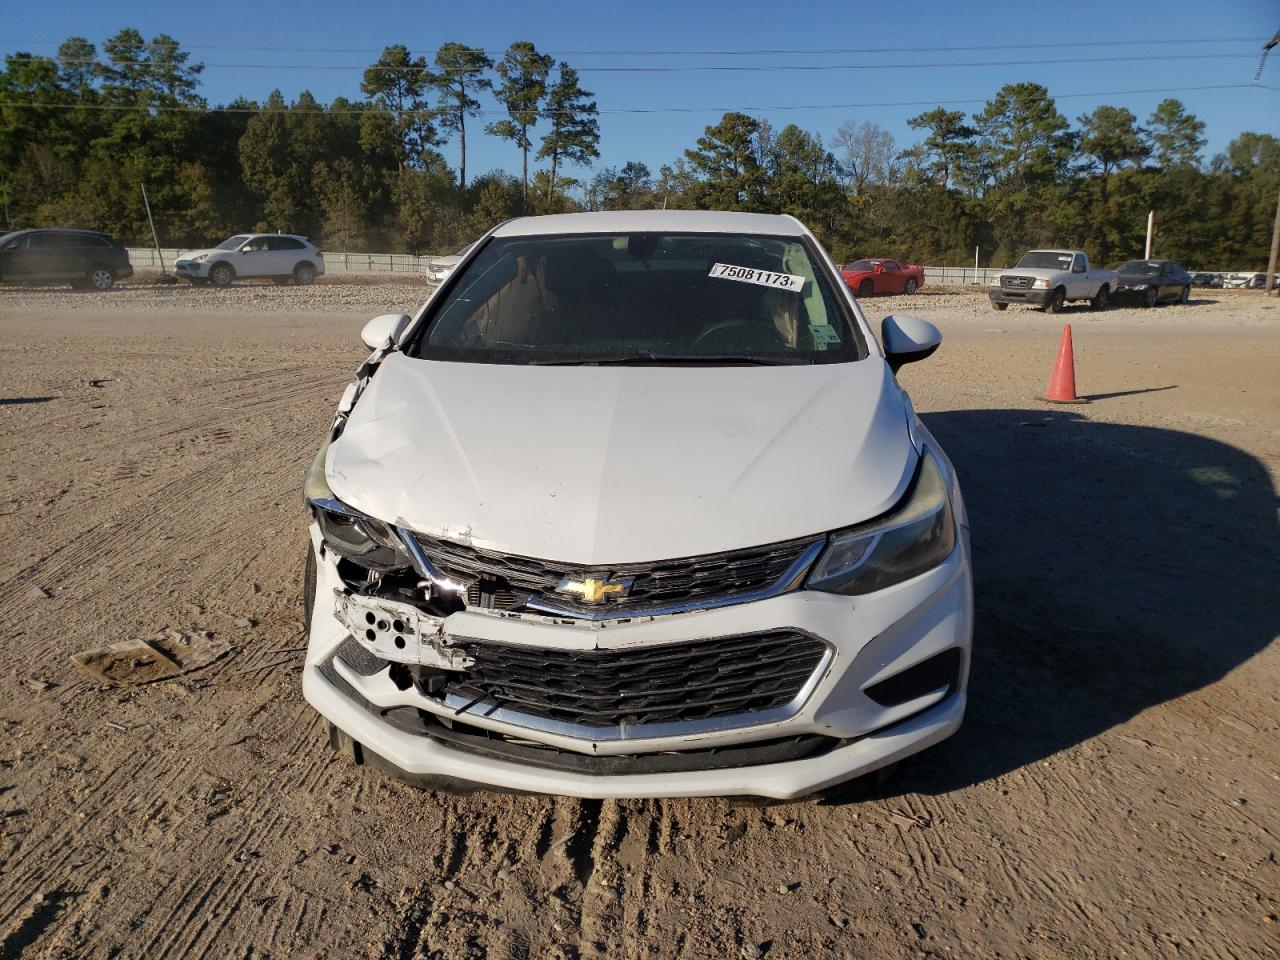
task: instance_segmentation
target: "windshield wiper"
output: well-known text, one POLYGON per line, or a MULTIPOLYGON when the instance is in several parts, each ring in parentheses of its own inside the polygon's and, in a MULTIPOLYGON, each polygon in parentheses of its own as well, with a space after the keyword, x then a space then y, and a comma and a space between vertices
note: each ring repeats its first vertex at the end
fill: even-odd
POLYGON ((642 352, 631 355, 550 360, 532 360, 531 365, 570 365, 592 366, 601 365, 743 365, 810 365, 814 362, 806 357, 775 357, 740 355, 670 355, 651 352, 642 352))

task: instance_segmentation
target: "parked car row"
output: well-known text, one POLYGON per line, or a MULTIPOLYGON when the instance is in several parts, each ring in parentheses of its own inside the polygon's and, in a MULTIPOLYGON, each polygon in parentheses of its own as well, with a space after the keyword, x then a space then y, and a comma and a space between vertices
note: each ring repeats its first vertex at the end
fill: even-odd
POLYGON ((1176 261, 1151 259, 1127 261, 1116 270, 1092 269, 1086 252, 1075 250, 1036 250, 1025 254, 1014 268, 1000 272, 988 289, 989 298, 995 310, 1006 310, 1010 304, 1023 304, 1040 308, 1049 313, 1060 312, 1068 302, 1087 301, 1093 310, 1104 310, 1113 302, 1136 304, 1151 308, 1162 302, 1188 303, 1193 277, 1176 261))

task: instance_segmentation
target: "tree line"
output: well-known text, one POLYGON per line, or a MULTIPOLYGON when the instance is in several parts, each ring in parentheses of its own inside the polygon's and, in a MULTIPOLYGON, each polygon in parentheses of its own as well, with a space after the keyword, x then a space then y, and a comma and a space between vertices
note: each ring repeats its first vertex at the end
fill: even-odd
POLYGON ((1080 246, 1102 264, 1142 255, 1147 210, 1157 211, 1156 253, 1204 269, 1255 269, 1266 263, 1280 174, 1280 141, 1268 134, 1244 132, 1206 164, 1204 124, 1175 99, 1162 100, 1144 121, 1124 107, 1103 105, 1071 122, 1039 83, 1008 83, 975 114, 938 107, 907 120, 921 139, 902 148, 876 123, 847 121, 831 137, 735 112, 726 113, 682 153, 655 171, 639 160, 600 168, 598 105, 573 68, 518 40, 499 58, 457 42, 442 43, 431 57, 394 44, 363 72, 359 99, 321 103, 305 91, 289 102, 276 90, 260 103, 243 97, 212 109, 198 91, 202 67, 171 37, 123 29, 98 47, 82 37, 69 38, 51 58, 22 53, 6 56, 0 75, 0 214, 6 227, 86 225, 137 243, 150 237, 139 185, 146 183, 164 244, 194 246, 246 229, 279 229, 318 237, 330 249, 436 252, 458 248, 503 219, 526 213, 665 207, 791 213, 809 225, 839 260, 877 254, 936 264, 971 262, 977 246, 984 264, 1007 265, 1029 246, 1080 246), (520 177, 494 170, 468 177, 466 152, 478 133, 508 141, 520 160, 520 177), (497 110, 482 110, 481 95, 493 98, 497 110), (482 115, 496 112, 498 119, 478 127, 482 115))

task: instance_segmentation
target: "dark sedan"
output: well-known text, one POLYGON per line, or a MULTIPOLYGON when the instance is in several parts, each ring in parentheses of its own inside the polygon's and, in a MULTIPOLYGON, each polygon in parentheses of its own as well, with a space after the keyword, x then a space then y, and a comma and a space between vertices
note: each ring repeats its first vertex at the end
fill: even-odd
POLYGON ((0 282, 15 283, 50 283, 65 282, 78 289, 109 290, 117 280, 130 276, 134 273, 125 248, 108 235, 97 231, 64 229, 33 229, 0 235, 0 282))
POLYGON ((1157 303, 1176 301, 1184 304, 1188 302, 1192 279, 1179 263, 1168 260, 1131 260, 1117 268, 1116 284, 1112 296, 1113 301, 1138 302, 1147 307, 1155 307, 1157 303))

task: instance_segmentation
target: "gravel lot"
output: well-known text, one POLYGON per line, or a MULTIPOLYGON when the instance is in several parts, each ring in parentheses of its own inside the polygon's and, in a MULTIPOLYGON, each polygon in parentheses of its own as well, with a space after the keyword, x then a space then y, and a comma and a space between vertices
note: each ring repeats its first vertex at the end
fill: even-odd
POLYGON ((937 957, 1276 957, 1280 682, 1276 477, 1280 467, 1280 303, 1252 292, 1203 291, 1190 306, 1046 316, 1022 309, 993 313, 980 293, 949 289, 869 302, 870 313, 912 312, 939 323, 947 339, 937 355, 900 376, 962 475, 972 518, 978 611, 970 715, 957 737, 914 759, 872 797, 766 806, 720 800, 594 802, 499 795, 447 796, 418 792, 333 756, 299 689, 303 520, 298 487, 339 395, 364 353, 357 330, 370 315, 413 309, 426 285, 323 283, 307 288, 238 285, 223 291, 131 283, 107 294, 0 288, 4 497, 0 587, 0 956, 53 958, 262 957, 716 958, 937 957), (142 687, 106 687, 71 665, 72 653, 169 629, 210 632, 233 650, 209 668, 142 687), (1039 404, 1064 319, 1074 324, 1078 384, 1089 406, 1039 404))

